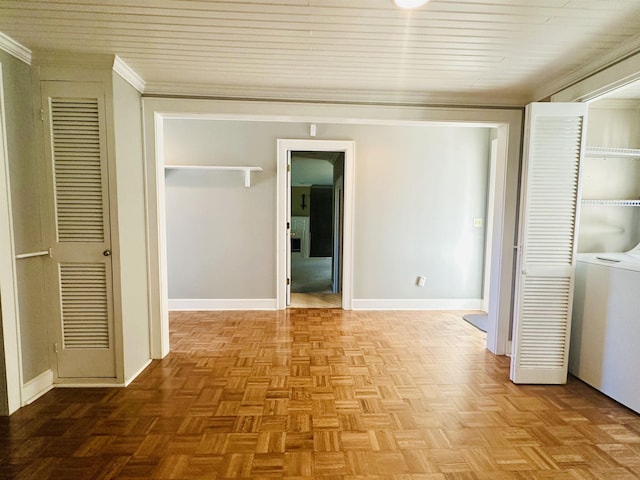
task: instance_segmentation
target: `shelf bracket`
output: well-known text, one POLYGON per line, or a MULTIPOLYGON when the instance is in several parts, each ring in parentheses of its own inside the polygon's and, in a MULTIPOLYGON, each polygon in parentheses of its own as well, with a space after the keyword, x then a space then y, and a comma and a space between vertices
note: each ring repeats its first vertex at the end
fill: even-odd
POLYGON ((251 169, 247 168, 245 169, 244 170, 244 186, 248 188, 251 186, 251 169))

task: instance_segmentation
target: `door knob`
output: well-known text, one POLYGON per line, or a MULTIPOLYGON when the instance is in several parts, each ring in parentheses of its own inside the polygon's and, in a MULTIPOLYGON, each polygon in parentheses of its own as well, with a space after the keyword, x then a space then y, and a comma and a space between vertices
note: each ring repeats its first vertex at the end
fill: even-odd
POLYGON ((103 255, 107 257, 111 255, 111 251, 109 249, 105 249, 107 250, 104 250, 103 255))

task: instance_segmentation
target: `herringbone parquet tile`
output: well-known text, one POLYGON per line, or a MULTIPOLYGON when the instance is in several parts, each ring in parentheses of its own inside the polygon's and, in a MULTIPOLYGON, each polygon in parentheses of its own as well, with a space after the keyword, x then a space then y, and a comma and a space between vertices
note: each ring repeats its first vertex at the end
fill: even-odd
POLYGON ((162 361, 156 361, 127 389, 57 389, 8 418, 0 419, 0 479, 48 480, 231 479, 421 480, 584 479, 640 479, 640 417, 576 380, 565 386, 516 386, 508 381, 509 360, 486 352, 484 335, 462 320, 460 312, 351 312, 313 309, 282 312, 195 312, 171 314, 171 354, 162 361))

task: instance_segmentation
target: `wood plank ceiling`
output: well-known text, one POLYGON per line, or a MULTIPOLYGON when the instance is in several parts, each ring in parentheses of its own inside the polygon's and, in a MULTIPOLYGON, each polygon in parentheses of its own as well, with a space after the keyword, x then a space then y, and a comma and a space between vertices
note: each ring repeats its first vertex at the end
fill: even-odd
POLYGON ((640 49, 640 0, 434 0, 417 10, 406 11, 396 8, 390 0, 63 0, 29 1, 4 0, 0 1, 0 31, 33 51, 50 50, 116 54, 146 82, 145 93, 205 95, 231 97, 329 101, 517 105, 540 99, 623 56, 640 49))

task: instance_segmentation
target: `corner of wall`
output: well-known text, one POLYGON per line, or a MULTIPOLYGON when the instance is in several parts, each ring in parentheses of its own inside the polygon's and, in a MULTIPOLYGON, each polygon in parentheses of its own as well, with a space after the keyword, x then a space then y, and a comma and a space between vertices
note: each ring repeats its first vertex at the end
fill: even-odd
POLYGON ((147 274, 148 270, 146 199, 141 98, 140 90, 128 79, 114 69, 113 80, 114 135, 115 145, 115 167, 117 207, 119 271, 113 273, 118 275, 121 287, 124 371, 124 382, 127 383, 137 376, 148 364, 151 360, 148 291, 149 278, 147 274))

